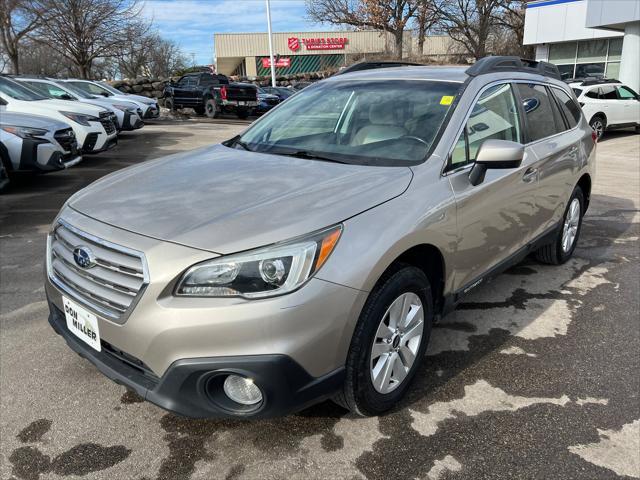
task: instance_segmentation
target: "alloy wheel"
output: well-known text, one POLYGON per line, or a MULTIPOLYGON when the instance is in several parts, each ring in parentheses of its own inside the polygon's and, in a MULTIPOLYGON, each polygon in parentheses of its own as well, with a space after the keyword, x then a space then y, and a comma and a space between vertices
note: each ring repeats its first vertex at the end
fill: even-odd
POLYGON ((374 389, 378 392, 384 394, 390 393, 402 384, 414 363, 421 344, 424 328, 424 309, 423 304, 419 296, 412 292, 407 292, 395 299, 385 313, 378 327, 371 350, 370 373, 374 389))
POLYGON ((603 136, 604 130, 604 125, 602 121, 600 120, 594 120, 591 125, 592 129, 596 132, 597 138, 599 139, 603 136))
POLYGON ((574 198, 569 206, 563 227, 562 242, 562 248, 564 253, 569 252, 574 244, 579 226, 581 209, 580 202, 577 198, 574 198))

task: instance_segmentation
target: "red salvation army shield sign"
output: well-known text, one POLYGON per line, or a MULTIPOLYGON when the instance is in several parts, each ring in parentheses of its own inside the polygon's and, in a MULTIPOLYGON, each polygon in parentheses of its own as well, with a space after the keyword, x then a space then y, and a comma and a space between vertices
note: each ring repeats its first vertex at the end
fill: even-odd
POLYGON ((300 42, 298 38, 296 37, 289 37, 288 40, 288 48, 293 51, 299 50, 300 46, 300 42))

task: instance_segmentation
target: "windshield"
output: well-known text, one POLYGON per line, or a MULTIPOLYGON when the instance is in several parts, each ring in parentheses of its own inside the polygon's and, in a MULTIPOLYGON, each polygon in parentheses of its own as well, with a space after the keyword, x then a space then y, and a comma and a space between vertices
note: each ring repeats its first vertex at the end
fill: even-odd
POLYGON ((73 80, 66 82, 73 86, 91 95, 98 96, 110 96, 113 94, 101 85, 85 81, 77 81, 73 80))
POLYGON ((63 89, 67 91, 80 98, 89 99, 94 99, 95 97, 86 93, 72 84, 65 81, 63 85, 57 84, 55 85, 58 85, 63 89))
POLYGON ((426 81, 353 81, 345 80, 320 83, 302 91, 258 121, 237 139, 236 145, 262 153, 293 155, 302 157, 370 165, 409 165, 423 162, 461 86, 461 83, 426 81))
POLYGON ((110 85, 109 85, 105 83, 99 82, 99 86, 102 87, 111 93, 116 95, 120 95, 123 93, 110 85))
POLYGON ((0 77, 0 92, 16 100, 27 101, 44 100, 48 98, 27 87, 3 77, 0 77))

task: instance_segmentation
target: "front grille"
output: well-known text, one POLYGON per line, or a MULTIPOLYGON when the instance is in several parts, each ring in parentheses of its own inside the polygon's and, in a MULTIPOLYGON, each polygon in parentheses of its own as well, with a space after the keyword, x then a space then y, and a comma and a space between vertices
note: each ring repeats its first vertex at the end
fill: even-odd
POLYGON ((54 137, 55 139, 66 152, 73 152, 77 147, 77 141, 73 131, 70 127, 67 129, 63 129, 55 132, 54 137))
POLYGON ((116 321, 125 319, 148 283, 144 258, 143 254, 95 237, 79 230, 60 220, 49 240, 49 274, 53 282, 73 298, 101 315, 116 321), (95 265, 88 268, 79 267, 74 258, 74 250, 79 247, 89 248, 93 253, 95 265))
POLYGON ((107 134, 109 135, 115 132, 116 128, 112 119, 112 113, 104 111, 99 114, 100 118, 100 122, 103 126, 107 134))

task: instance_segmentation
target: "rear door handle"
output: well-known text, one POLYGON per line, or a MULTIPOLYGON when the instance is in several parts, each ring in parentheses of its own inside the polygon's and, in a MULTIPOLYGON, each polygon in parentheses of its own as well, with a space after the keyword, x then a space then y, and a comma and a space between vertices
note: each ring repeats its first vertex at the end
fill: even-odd
POLYGON ((525 171, 525 172, 523 176, 523 181, 526 183, 530 183, 536 180, 538 175, 538 169, 536 168, 530 168, 525 171))

